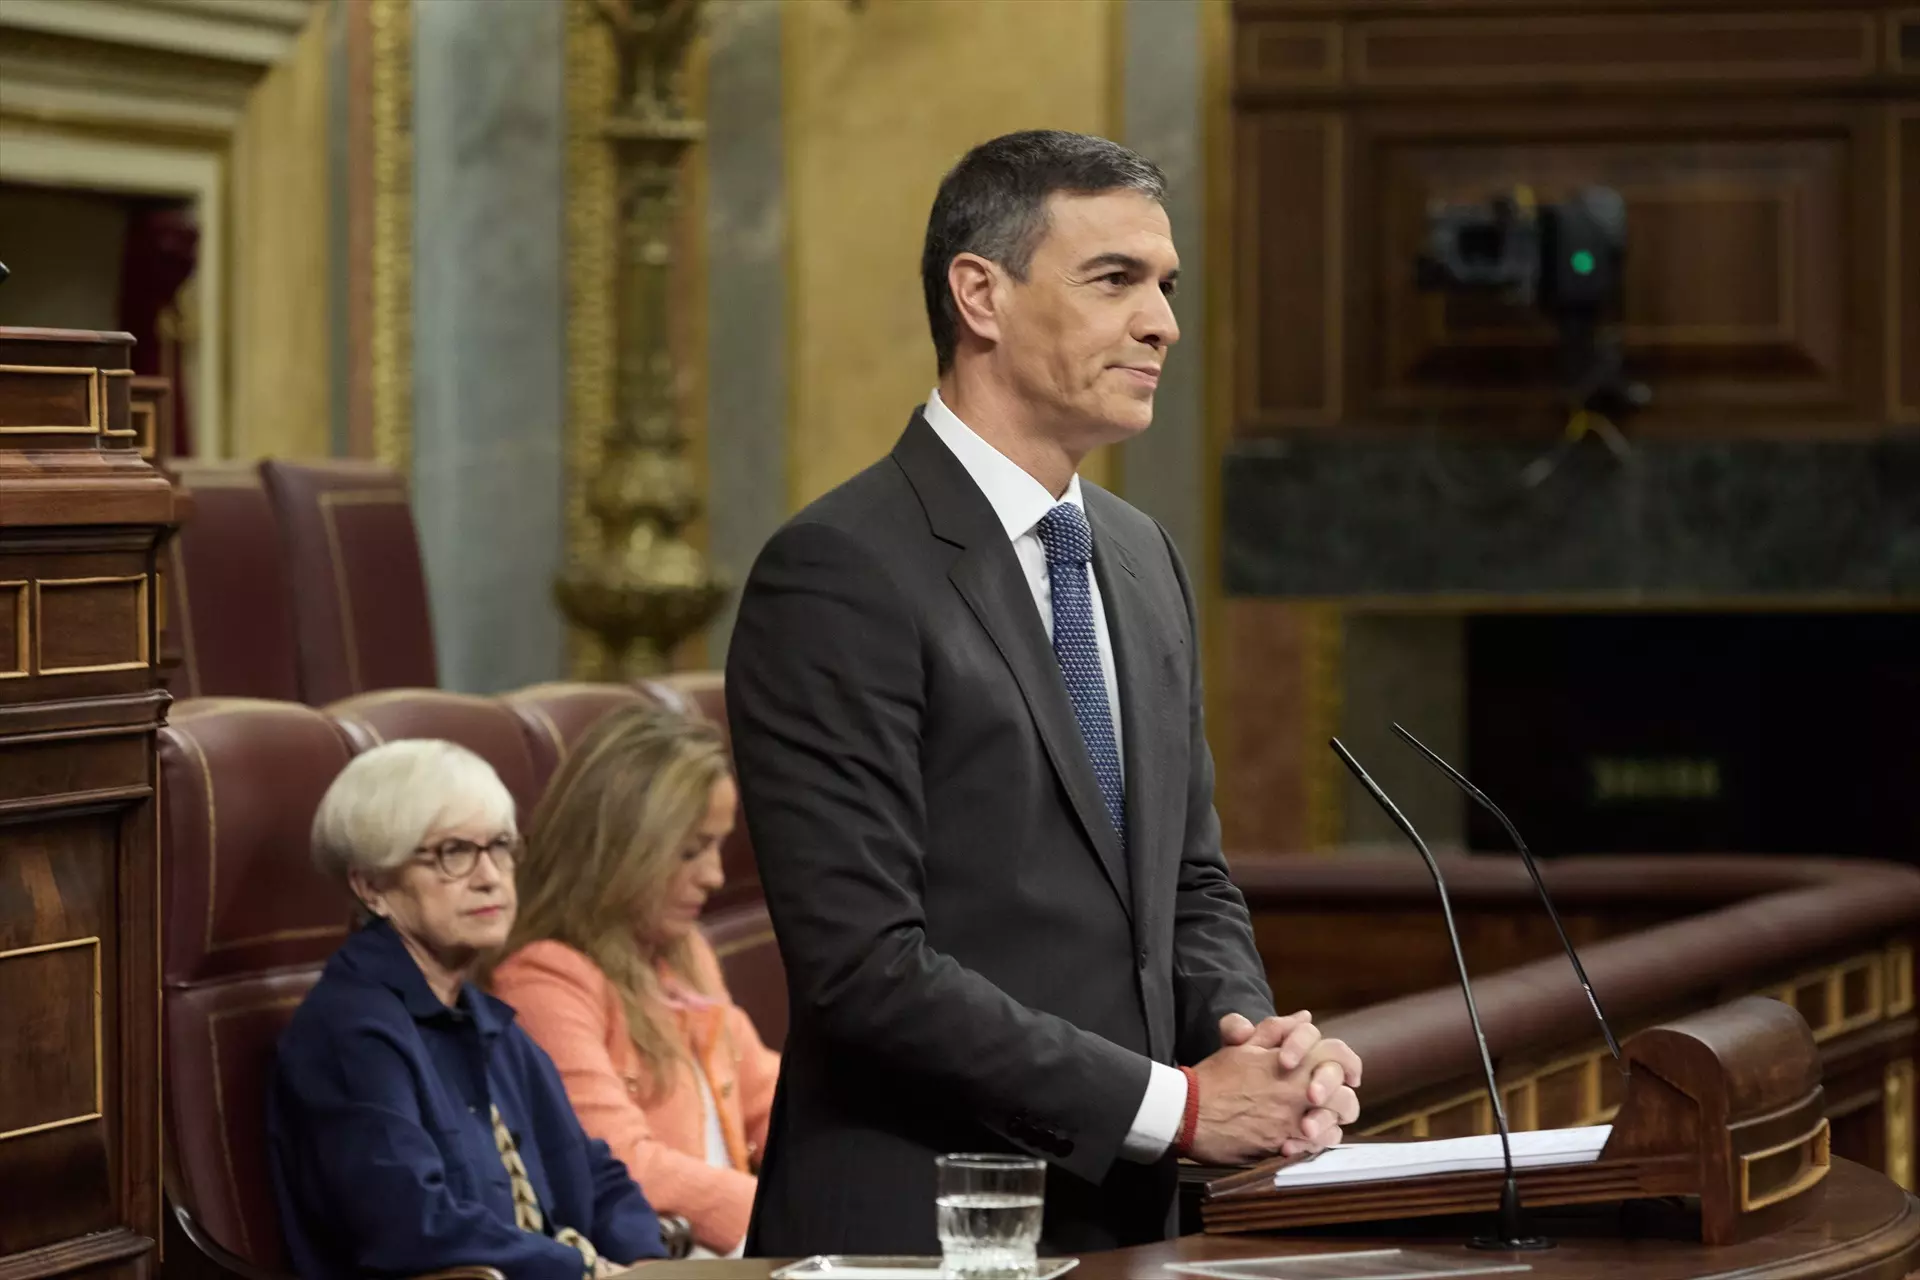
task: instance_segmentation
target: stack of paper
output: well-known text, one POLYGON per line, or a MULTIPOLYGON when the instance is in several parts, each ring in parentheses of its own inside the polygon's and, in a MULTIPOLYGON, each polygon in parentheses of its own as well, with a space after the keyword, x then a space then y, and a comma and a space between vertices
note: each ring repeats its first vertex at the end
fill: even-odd
MULTIPOLYGON (((1498 1171, 1504 1168, 1500 1138, 1497 1134, 1424 1141, 1363 1143, 1333 1148, 1276 1171, 1273 1184, 1279 1189, 1390 1180, 1448 1173, 1498 1171)), ((1514 1165, 1517 1170, 1592 1163, 1598 1159, 1612 1129, 1608 1125, 1512 1133, 1511 1138, 1514 1165)))

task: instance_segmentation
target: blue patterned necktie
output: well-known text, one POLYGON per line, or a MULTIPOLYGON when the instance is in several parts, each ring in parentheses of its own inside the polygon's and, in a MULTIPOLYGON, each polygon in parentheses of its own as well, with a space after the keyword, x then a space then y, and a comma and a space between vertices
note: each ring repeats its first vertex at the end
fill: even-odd
POLYGON ((1062 501, 1037 523, 1035 532, 1045 550, 1050 583, 1053 622, 1052 643, 1104 803, 1122 847, 1126 844, 1123 778, 1101 664, 1091 598, 1089 570, 1092 548, 1092 531, 1080 506, 1062 501))

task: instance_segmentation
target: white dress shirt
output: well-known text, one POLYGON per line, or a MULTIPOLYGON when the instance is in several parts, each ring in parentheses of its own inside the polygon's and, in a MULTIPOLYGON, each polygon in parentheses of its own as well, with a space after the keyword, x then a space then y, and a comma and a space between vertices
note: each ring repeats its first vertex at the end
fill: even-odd
MULTIPOLYGON (((1064 496, 1057 500, 1044 485, 974 432, 945 405, 936 390, 930 392, 923 412, 927 422, 984 494, 1004 528, 1024 572, 1049 639, 1053 632, 1052 591, 1045 550, 1036 531, 1037 523, 1061 501, 1083 507, 1080 478, 1074 475, 1064 496)), ((1187 1087, 1185 1076, 1175 1068, 1154 1061, 1142 1103, 1121 1148, 1122 1158, 1146 1164, 1160 1159, 1175 1138, 1184 1115, 1187 1087)), ((1112 642, 1096 575, 1088 566, 1088 581, 1101 669, 1117 752, 1121 754, 1123 730, 1112 642)))

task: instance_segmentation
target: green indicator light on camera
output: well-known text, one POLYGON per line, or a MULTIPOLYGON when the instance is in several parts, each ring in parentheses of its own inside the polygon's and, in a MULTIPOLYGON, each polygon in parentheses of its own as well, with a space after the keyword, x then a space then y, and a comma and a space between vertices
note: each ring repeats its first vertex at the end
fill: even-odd
POLYGON ((1571 255, 1570 263, 1575 273, 1583 276, 1592 274, 1597 263, 1594 256, 1590 251, 1580 250, 1571 255))

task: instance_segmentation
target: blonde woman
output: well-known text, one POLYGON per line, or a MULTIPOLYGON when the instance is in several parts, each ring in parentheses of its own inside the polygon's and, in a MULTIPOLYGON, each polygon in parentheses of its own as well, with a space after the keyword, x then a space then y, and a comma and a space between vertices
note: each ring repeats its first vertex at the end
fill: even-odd
POLYGON ((518 1010, 521 1023, 558 1066, 568 1095, 588 1134, 606 1141, 660 1211, 687 1217, 701 1251, 737 1254, 746 1234, 779 1061, 726 992, 716 957, 697 927, 706 900, 724 882, 719 849, 732 828, 738 798, 723 743, 713 727, 661 709, 633 708, 608 715, 575 747, 535 811, 517 876, 521 906, 504 959, 491 975, 495 993, 518 1010))

